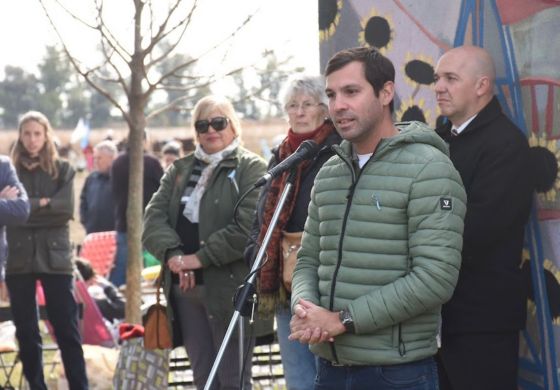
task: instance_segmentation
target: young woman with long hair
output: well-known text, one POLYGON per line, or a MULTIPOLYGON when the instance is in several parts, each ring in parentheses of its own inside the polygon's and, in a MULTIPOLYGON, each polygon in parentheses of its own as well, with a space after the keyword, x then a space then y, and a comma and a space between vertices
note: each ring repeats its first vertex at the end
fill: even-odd
POLYGON ((12 152, 12 159, 19 177, 29 196, 31 211, 28 221, 24 225, 8 227, 7 236, 9 250, 6 268, 6 282, 10 296, 12 314, 18 339, 23 370, 31 389, 47 389, 43 375, 42 352, 42 342, 39 330, 36 291, 37 280, 41 282, 45 298, 47 314, 54 331, 61 354, 66 376, 71 390, 88 389, 85 365, 78 324, 78 307, 73 294, 73 274, 72 251, 69 234, 69 221, 73 218, 74 204, 73 184, 74 171, 68 162, 59 158, 54 139, 54 132, 46 116, 39 112, 32 111, 23 115, 18 126, 18 139, 12 152))

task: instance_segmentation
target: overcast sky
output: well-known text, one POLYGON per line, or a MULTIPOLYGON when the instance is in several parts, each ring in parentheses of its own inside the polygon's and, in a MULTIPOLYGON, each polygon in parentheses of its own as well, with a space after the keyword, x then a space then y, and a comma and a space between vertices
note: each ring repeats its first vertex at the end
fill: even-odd
MULTIPOLYGON (((265 49, 274 49, 281 58, 289 54, 294 56, 293 66, 304 66, 309 73, 319 73, 319 49, 317 29, 317 2, 313 0, 289 0, 277 1, 245 0, 241 1, 219 0, 202 0, 197 11, 198 15, 187 40, 188 44, 183 50, 195 53, 209 46, 209 42, 215 42, 222 39, 246 18, 249 13, 259 9, 254 21, 239 36, 228 52, 227 59, 235 64, 243 64, 255 57, 265 49)), ((2 54, 0 58, 0 70, 6 65, 22 66, 29 71, 36 72, 36 66, 45 54, 44 47, 48 44, 54 44, 58 41, 43 12, 38 0, 0 0, 0 33, 2 37, 2 54)), ((79 57, 87 60, 91 53, 95 53, 97 41, 88 37, 84 32, 75 28, 76 24, 59 21, 59 28, 79 57)), ((127 14, 132 10, 132 0, 105 0, 106 7, 110 7, 119 27, 126 34, 133 26, 127 14)), ((87 4, 91 4, 92 0, 63 0, 83 13, 87 4)), ((154 4, 168 5, 166 0, 156 0, 154 4)), ((204 66, 212 66, 213 60, 204 66)))

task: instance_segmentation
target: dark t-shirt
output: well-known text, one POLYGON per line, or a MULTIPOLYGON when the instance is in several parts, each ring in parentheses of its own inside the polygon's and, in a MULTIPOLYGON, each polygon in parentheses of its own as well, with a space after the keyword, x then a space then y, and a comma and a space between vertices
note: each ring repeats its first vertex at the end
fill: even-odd
MULTIPOLYGON (((185 205, 181 204, 177 221, 176 231, 182 242, 182 246, 179 248, 186 254, 194 254, 200 249, 200 245, 198 227, 198 223, 193 223, 186 218, 183 214, 183 212, 185 205)), ((203 274, 202 269, 194 270, 196 285, 199 285, 203 284, 203 274)), ((178 275, 173 273, 172 276, 173 283, 179 283, 178 275)))

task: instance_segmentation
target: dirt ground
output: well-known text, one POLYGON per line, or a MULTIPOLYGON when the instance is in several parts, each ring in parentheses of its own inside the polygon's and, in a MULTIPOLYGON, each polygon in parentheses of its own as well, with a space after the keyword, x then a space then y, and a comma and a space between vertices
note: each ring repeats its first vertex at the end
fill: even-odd
MULTIPOLYGON (((242 138, 244 146, 258 154, 263 155, 263 148, 272 146, 274 141, 286 133, 288 129, 286 121, 279 119, 255 122, 253 121, 242 121, 242 138)), ((75 195, 75 210, 74 219, 71 223, 71 240, 76 245, 80 244, 85 236, 85 232, 79 221, 79 196, 84 182, 89 172, 85 170, 77 171, 74 185, 75 195)), ((175 138, 194 137, 194 131, 190 128, 152 128, 150 131, 150 139, 152 142, 169 140, 175 138)), ((17 130, 0 130, 0 154, 9 154, 10 147, 17 138, 17 130)), ((90 141, 93 145, 103 139, 107 133, 107 129, 93 129, 90 135, 90 141)), ((72 130, 55 130, 56 134, 59 139, 61 145, 69 145, 72 130)), ((116 141, 123 139, 128 133, 127 128, 113 128, 113 136, 116 141)), ((80 148, 75 147, 76 151, 80 148)))

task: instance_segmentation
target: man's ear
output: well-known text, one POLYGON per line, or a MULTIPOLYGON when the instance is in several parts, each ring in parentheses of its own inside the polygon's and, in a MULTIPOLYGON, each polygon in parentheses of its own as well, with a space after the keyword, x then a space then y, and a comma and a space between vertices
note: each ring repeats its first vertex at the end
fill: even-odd
POLYGON ((379 98, 384 106, 388 106, 393 99, 395 90, 394 89, 394 82, 390 81, 385 82, 385 83, 380 91, 379 98))
POLYGON ((490 80, 487 76, 482 76, 477 80, 476 84, 475 89, 478 96, 483 96, 493 92, 493 91, 489 90, 491 89, 491 85, 490 80))

